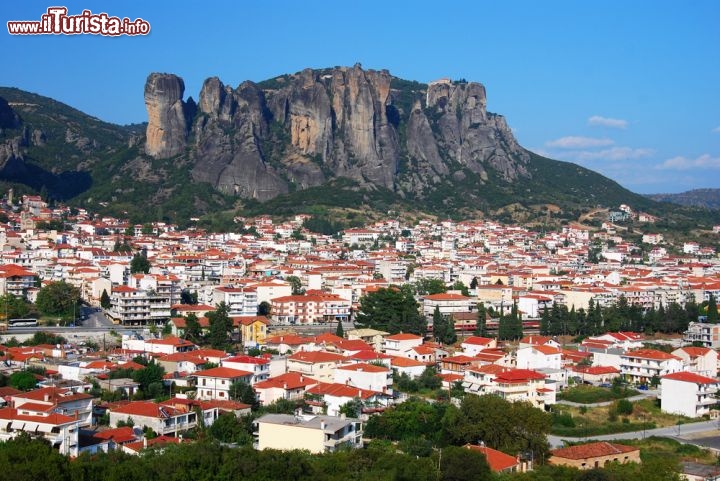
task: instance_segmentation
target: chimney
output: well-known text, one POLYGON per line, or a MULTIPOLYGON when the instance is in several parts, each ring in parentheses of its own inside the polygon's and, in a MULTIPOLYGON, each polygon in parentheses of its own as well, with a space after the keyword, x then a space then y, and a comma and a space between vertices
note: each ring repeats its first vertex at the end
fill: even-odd
POLYGON ((304 382, 304 377, 301 373, 300 377, 300 381, 301 383, 304 382))
POLYGON ((287 390, 288 387, 287 383, 284 383, 283 385, 283 389, 287 390))
POLYGON ((324 420, 322 420, 320 425, 320 429, 324 431, 326 428, 326 424, 324 420))
POLYGON ((144 438, 143 439, 143 449, 146 449, 148 446, 148 442, 146 437, 144 438))

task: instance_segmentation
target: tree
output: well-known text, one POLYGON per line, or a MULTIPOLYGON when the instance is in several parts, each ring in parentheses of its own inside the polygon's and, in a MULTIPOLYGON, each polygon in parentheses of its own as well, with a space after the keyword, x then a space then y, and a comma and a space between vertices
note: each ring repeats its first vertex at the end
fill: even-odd
POLYGON ((462 447, 450 446, 443 449, 439 463, 440 473, 440 479, 444 481, 481 481, 494 479, 485 456, 483 453, 462 447))
POLYGON ((100 298, 100 304, 102 308, 107 309, 111 307, 111 301, 110 297, 107 292, 108 291, 104 289, 102 294, 100 298))
POLYGON ((136 253, 133 257, 130 264, 130 270, 132 274, 141 273, 149 273, 151 266, 149 261, 146 256, 142 253, 136 253))
POLYGON ((433 335, 438 342, 446 344, 454 344, 457 340, 457 336, 454 329, 454 322, 442 315, 438 306, 436 306, 433 315, 433 335))
POLYGON ((151 390, 151 385, 158 383, 162 383, 165 373, 165 369, 159 364, 152 361, 143 369, 139 369, 133 372, 131 377, 136 382, 140 384, 139 388, 144 394, 145 392, 147 398, 154 397, 151 395, 158 395, 162 393, 162 387, 160 387, 160 393, 157 393, 157 385, 151 390), (154 390, 156 392, 150 392, 154 390))
POLYGON ((470 289, 476 289, 478 286, 478 281, 476 277, 473 277, 470 284, 470 289))
POLYGON ((292 295, 300 295, 305 293, 305 289, 302 286, 302 282, 298 276, 289 276, 285 277, 285 281, 289 283, 292 289, 292 295))
POLYGON ((469 393, 463 398, 460 408, 451 408, 446 413, 443 423, 447 439, 453 444, 477 443, 480 439, 490 447, 509 453, 532 451, 535 459, 540 459, 547 454, 547 447, 546 435, 549 431, 552 423, 550 415, 526 402, 509 402, 495 395, 477 396, 469 393))
POLYGON ((195 290, 191 292, 189 289, 182 289, 180 299, 181 304, 194 305, 198 305, 198 294, 195 290))
POLYGON ((263 301, 259 303, 258 308, 258 315, 261 316, 269 316, 271 313, 271 304, 267 301, 263 301))
POLYGON ((11 294, 0 296, 0 317, 9 319, 18 318, 26 318, 31 308, 23 298, 15 296, 11 294))
POLYGON ((467 287, 462 281, 458 280, 451 286, 451 290, 456 290, 460 291, 462 295, 468 297, 470 296, 469 291, 467 287))
POLYGON ((415 282, 415 288, 418 295, 427 295, 438 294, 447 292, 447 287, 444 281, 441 279, 431 278, 433 279, 421 279, 415 282))
POLYGON ((30 434, 22 432, 12 440, 0 443, 0 466, 4 466, 2 478, 15 481, 32 480, 41 480, 68 481, 75 478, 71 475, 70 459, 60 454, 57 449, 53 449, 49 443, 43 439, 33 438, 30 434))
POLYGON ((478 305, 477 320, 474 335, 483 337, 487 337, 487 312, 484 303, 480 302, 478 305))
POLYGON ((713 294, 710 294, 708 303, 707 308, 707 323, 718 323, 719 319, 717 303, 715 298, 713 294))
POLYGON ((344 414, 345 416, 355 418, 359 418, 362 412, 363 404, 362 400, 358 397, 356 397, 351 400, 340 406, 339 411, 340 414, 344 414))
POLYGON ((221 302, 214 311, 209 312, 206 316, 209 321, 209 330, 208 339, 211 345, 215 349, 225 349, 228 344, 228 337, 233 328, 232 318, 230 318, 228 313, 229 309, 225 302, 221 302))
POLYGON ((250 384, 242 381, 235 381, 230 385, 229 395, 231 399, 237 401, 250 405, 253 410, 257 410, 259 407, 259 402, 256 393, 250 384))
POLYGON ((10 386, 23 391, 28 391, 36 388, 38 381, 33 372, 27 371, 19 371, 12 374, 9 382, 10 386))
POLYGON ((252 434, 248 430, 245 423, 232 413, 226 413, 219 416, 209 428, 209 432, 212 437, 224 443, 235 443, 241 445, 251 445, 253 440, 252 434))
POLYGON ((366 327, 386 331, 392 334, 401 332, 423 334, 426 329, 426 322, 424 318, 419 312, 419 304, 415 299, 411 289, 405 286, 401 288, 393 286, 386 288, 381 288, 376 291, 367 294, 360 299, 360 305, 355 324, 359 327, 366 327))
POLYGON ((78 288, 62 280, 57 282, 52 282, 41 288, 37 295, 36 306, 40 312, 47 315, 56 316, 70 317, 80 299, 80 294, 78 288))
POLYGON ((344 338, 344 331, 341 320, 338 320, 335 334, 339 337, 344 338))
POLYGON ((202 328, 198 320, 197 316, 193 313, 189 313, 185 318, 186 322, 186 326, 184 336, 186 339, 199 340, 202 335, 202 328))

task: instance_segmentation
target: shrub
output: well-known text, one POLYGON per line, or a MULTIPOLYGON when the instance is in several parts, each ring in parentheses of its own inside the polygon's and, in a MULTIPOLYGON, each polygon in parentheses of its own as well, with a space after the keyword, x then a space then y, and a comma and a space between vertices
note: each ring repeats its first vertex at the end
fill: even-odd
POLYGON ((615 409, 618 414, 627 415, 631 415, 634 407, 632 403, 626 399, 619 399, 615 404, 615 409))

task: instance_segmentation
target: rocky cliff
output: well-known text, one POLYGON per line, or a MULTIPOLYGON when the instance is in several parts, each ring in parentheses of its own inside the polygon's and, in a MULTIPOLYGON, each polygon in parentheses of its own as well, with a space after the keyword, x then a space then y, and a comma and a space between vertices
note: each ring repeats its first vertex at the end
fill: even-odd
POLYGON ((526 166, 529 156, 517 143, 503 118, 487 112, 485 88, 479 83, 440 81, 426 85, 402 81, 390 75, 388 71, 365 70, 356 65, 323 70, 307 70, 261 83, 244 82, 234 89, 213 78, 206 80, 200 93, 196 113, 193 101, 183 102, 184 84, 180 78, 169 74, 150 74, 145 87, 145 99, 148 115, 146 154, 162 159, 178 156, 190 163, 194 180, 210 183, 223 192, 260 200, 266 200, 291 191, 320 185, 334 178, 348 178, 368 187, 383 187, 404 195, 421 195, 446 178, 464 178, 467 173, 477 174, 481 182, 489 181, 490 173, 508 183, 530 175, 526 166))

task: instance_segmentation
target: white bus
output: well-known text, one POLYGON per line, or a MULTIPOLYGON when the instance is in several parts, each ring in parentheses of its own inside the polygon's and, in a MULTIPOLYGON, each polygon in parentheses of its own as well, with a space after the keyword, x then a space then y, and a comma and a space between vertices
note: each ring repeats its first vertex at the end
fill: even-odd
POLYGON ((25 318, 27 319, 10 319, 8 322, 8 328, 19 327, 35 327, 39 324, 37 319, 25 318))

